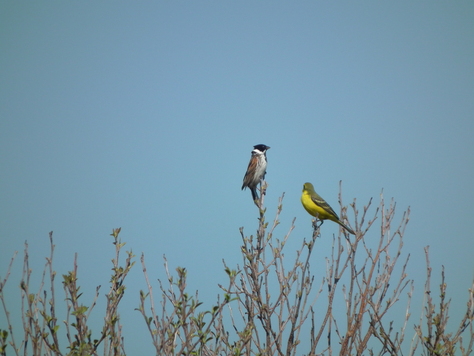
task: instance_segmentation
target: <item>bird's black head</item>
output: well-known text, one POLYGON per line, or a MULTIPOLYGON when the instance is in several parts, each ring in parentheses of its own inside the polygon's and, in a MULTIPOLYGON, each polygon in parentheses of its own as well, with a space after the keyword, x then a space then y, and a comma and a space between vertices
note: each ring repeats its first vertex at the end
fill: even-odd
POLYGON ((270 149, 270 147, 263 144, 258 144, 254 146, 254 149, 258 149, 259 151, 264 152, 269 149, 270 149))

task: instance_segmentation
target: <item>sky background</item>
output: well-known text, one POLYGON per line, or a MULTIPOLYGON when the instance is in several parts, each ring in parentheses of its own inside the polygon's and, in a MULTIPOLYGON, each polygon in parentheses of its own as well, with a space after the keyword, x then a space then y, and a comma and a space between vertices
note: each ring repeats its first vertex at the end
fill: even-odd
MULTIPOLYGON (((474 3, 470 1, 364 2, 183 1, 125 2, 24 2, 2 1, 0 7, 0 276, 4 278, 12 253, 19 251, 6 293, 12 306, 18 301, 24 241, 28 241, 34 276, 39 279, 49 248, 48 232, 53 231, 56 247, 54 265, 59 275, 72 269, 74 254, 78 253, 79 281, 84 291, 84 304, 92 300, 95 286, 103 284, 102 299, 108 282, 114 249, 110 235, 112 228, 122 227, 121 238, 138 257, 144 252, 151 279, 164 278, 162 255, 166 255, 172 272, 178 265, 188 269, 190 291, 199 289, 202 300, 210 308, 226 279, 221 260, 234 267, 241 262, 239 226, 249 235, 256 231, 258 213, 249 192, 240 189, 253 144, 269 144, 267 178, 267 220, 273 219, 280 195, 285 192, 279 233, 282 238, 296 216, 296 227, 286 248, 294 252, 311 233, 311 219, 299 202, 303 182, 312 182, 320 195, 339 212, 337 196, 341 179, 345 205, 356 199, 360 211, 372 196, 377 206, 380 194, 397 202, 396 223, 409 205, 412 215, 405 235, 404 256, 411 254, 408 271, 418 293, 412 303, 415 324, 419 315, 426 272, 423 248, 429 244, 435 282, 439 282, 441 266, 445 265, 453 324, 458 326, 474 274, 472 215, 474 168, 474 3)), ((151 340, 137 311, 139 290, 147 288, 139 264, 131 271, 121 311, 129 354, 152 354, 151 340)), ((323 268, 331 247, 331 237, 339 231, 337 224, 325 223, 318 251, 311 258, 323 268)), ((379 229, 373 228, 365 238, 377 241, 379 229)), ((62 296, 58 278, 57 294, 62 296)))

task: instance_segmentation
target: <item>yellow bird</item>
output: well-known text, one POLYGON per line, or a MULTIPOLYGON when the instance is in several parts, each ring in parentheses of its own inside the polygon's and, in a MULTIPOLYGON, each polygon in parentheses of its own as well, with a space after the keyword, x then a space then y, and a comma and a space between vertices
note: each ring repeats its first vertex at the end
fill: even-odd
POLYGON ((301 199, 302 204, 306 211, 311 215, 322 221, 328 219, 337 223, 347 230, 351 234, 355 235, 354 231, 350 228, 340 221, 339 217, 324 199, 316 193, 312 184, 308 182, 304 184, 301 199))

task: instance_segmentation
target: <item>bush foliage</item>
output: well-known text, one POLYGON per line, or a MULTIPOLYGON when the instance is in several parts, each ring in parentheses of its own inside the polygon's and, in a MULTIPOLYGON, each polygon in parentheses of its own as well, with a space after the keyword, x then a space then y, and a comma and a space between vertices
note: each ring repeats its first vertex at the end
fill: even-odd
MULTIPOLYGON (((127 291, 137 294, 138 307, 157 355, 377 355, 470 355, 473 347, 474 287, 469 288, 465 314, 453 332, 447 330, 450 301, 445 294, 447 289, 443 269, 439 292, 431 291, 431 271, 428 248, 425 249, 427 270, 423 307, 418 320, 411 323, 411 303, 414 287, 406 272, 410 255, 403 256, 403 241, 409 218, 409 209, 402 214, 399 223, 395 223, 395 202, 386 203, 382 195, 374 214, 369 216, 372 199, 359 211, 355 201, 350 205, 354 218, 355 238, 342 230, 332 240, 332 248, 327 258, 325 276, 316 276, 311 267, 311 257, 320 236, 320 224, 314 219, 312 237, 303 241, 298 251, 287 251, 285 246, 294 228, 294 219, 287 233, 277 233, 283 200, 281 196, 275 219, 270 223, 266 222, 265 209, 258 208, 259 222, 255 235, 248 235, 240 228, 242 265, 232 268, 223 263, 228 280, 219 286, 222 291, 212 307, 207 307, 199 300, 197 292, 191 293, 187 290, 187 270, 179 267, 171 274, 166 259, 164 265, 167 279, 158 283, 159 292, 156 297, 146 266, 144 254, 140 259, 146 283, 145 291, 127 291), (375 229, 378 239, 374 245, 374 234, 366 241, 367 232, 375 229), (291 261, 285 254, 295 256, 291 261)), ((0 331, 0 355, 126 355, 119 310, 119 306, 125 291, 125 281, 135 262, 133 253, 126 251, 122 258, 125 243, 120 241, 120 227, 112 232, 115 254, 101 330, 92 330, 89 319, 99 297, 99 286, 92 305, 82 305, 80 287, 77 282, 77 257, 71 271, 61 277, 65 296, 66 320, 59 322, 56 311, 63 306, 56 298, 56 273, 52 266, 54 252, 53 233, 49 234, 51 249, 38 293, 31 291, 28 244, 25 245, 23 273, 20 285, 22 330, 13 330, 12 316, 6 304, 6 286, 15 256, 11 260, 6 274, 0 281, 0 296, 6 328, 0 331), (60 337, 58 331, 64 327, 66 339, 60 337)), ((265 184, 258 205, 264 207, 265 184)), ((347 208, 341 204, 341 215, 345 217, 347 208)))

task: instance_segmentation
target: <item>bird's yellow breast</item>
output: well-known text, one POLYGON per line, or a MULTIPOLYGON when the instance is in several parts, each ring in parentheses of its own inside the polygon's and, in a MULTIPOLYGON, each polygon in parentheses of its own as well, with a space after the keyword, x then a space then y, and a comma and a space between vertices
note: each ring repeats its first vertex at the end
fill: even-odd
POLYGON ((301 197, 301 201, 306 211, 311 215, 321 220, 331 219, 332 215, 327 212, 326 210, 314 203, 309 192, 305 191, 304 190, 301 197))

